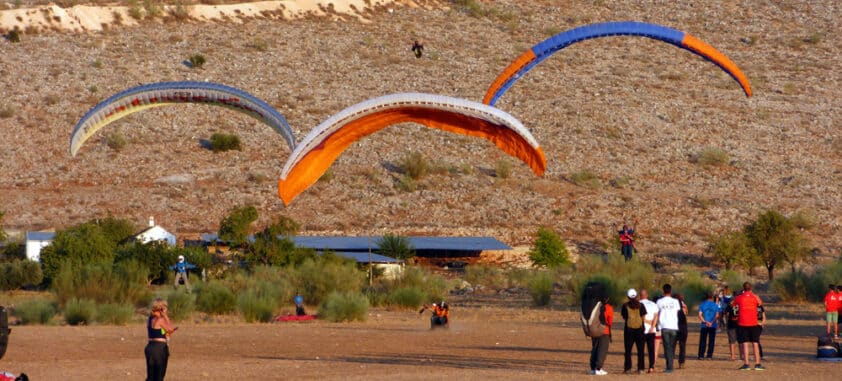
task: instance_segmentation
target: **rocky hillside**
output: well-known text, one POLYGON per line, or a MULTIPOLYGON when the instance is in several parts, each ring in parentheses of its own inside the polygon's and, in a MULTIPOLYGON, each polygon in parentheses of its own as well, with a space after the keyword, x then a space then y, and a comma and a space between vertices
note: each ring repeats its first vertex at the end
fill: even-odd
POLYGON ((520 1, 485 1, 473 10, 445 2, 429 9, 405 6, 372 8, 368 22, 312 17, 296 20, 253 18, 245 22, 149 21, 82 34, 50 31, 23 35, 20 44, 0 39, 0 206, 5 211, 4 228, 27 230, 60 228, 108 214, 144 223, 149 216, 179 235, 213 230, 231 207, 254 204, 261 213, 261 226, 283 214, 301 222, 304 234, 382 234, 493 235, 512 245, 527 245, 538 225, 551 226, 570 241, 599 249, 612 237, 612 225, 639 216, 640 247, 647 255, 671 258, 703 254, 708 236, 740 227, 766 208, 812 216, 816 225, 808 234, 822 255, 838 256, 842 247, 842 84, 840 26, 841 2, 833 1, 799 2, 733 1, 684 2, 520 1), (111 94, 142 83, 183 80, 214 81, 241 88, 269 102, 285 115, 299 140, 323 120, 346 107, 372 97, 399 92, 429 92, 480 101, 490 83, 508 63, 532 45, 560 31, 592 22, 635 20, 664 24, 691 33, 727 54, 749 76, 755 95, 747 99, 736 83, 714 65, 673 46, 645 38, 615 37, 587 41, 562 50, 520 80, 496 105, 521 120, 541 143, 548 160, 548 172, 540 178, 487 142, 408 124, 391 127, 352 145, 331 168, 332 178, 311 187, 286 208, 277 196, 276 179, 290 152, 282 138, 269 128, 230 110, 205 106, 166 107, 137 113, 103 129, 73 159, 67 151, 72 127, 87 110, 111 94), (443 170, 422 179, 414 192, 401 191, 395 166, 410 152, 419 152, 443 170), (243 150, 215 154, 202 146, 213 132, 236 133, 243 141, 243 150), (514 169, 508 179, 493 176, 499 160, 509 161, 514 169), (408 49, 415 38, 425 43, 425 57, 417 60, 408 49), (192 69, 183 62, 196 53, 208 59, 202 69, 192 69), (108 147, 106 136, 123 136, 128 143, 119 151, 108 147), (714 165, 702 164, 714 152, 714 165))

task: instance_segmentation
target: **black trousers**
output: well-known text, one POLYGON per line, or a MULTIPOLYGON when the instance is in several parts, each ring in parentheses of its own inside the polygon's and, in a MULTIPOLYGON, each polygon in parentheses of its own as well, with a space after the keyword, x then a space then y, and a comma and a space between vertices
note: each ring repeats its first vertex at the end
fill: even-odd
POLYGON ((688 332, 687 328, 683 328, 678 331, 677 342, 679 355, 678 353, 678 359, 679 365, 684 364, 686 359, 686 347, 688 336, 688 332))
POLYGON ((648 365, 649 369, 654 368, 655 362, 655 333, 648 333, 644 335, 644 339, 646 343, 647 352, 648 356, 648 365))
MULTIPOLYGON (((633 346, 636 346, 637 356, 637 370, 644 371, 644 345, 646 340, 643 327, 636 329, 624 328, 624 370, 627 371, 631 370, 632 364, 631 351, 633 346)), ((653 347, 654 345, 654 335, 653 337, 653 347)))
POLYGON ((716 327, 703 327, 701 329, 699 342, 698 357, 700 359, 706 356, 708 358, 712 358, 715 344, 716 331, 716 327))
POLYGON ((146 381, 163 381, 166 373, 169 354, 168 346, 166 343, 162 342, 149 341, 144 351, 145 353, 147 369, 147 376, 146 381))
POLYGON ((604 335, 598 338, 592 338, 592 349, 590 359, 590 369, 593 370, 602 369, 606 358, 610 341, 610 335, 604 335))

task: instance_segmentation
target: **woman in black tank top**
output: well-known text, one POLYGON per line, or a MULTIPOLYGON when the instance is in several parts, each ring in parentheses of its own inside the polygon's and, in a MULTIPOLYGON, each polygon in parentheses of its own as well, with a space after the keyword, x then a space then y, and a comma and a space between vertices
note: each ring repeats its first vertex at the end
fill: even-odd
POLYGON ((164 379, 166 372, 169 354, 167 342, 170 335, 178 328, 172 326, 167 313, 167 302, 159 298, 153 302, 152 311, 147 321, 147 329, 148 343, 144 350, 146 359, 147 369, 147 381, 160 381, 164 379))

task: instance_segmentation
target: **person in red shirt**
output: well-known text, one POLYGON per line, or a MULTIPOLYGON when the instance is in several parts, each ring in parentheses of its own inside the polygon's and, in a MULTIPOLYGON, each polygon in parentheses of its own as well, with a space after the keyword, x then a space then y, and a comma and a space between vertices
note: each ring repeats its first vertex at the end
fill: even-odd
POLYGON ((743 283, 743 292, 733 300, 733 304, 738 307, 737 331, 738 341, 742 348, 742 352, 744 364, 739 370, 751 370, 749 363, 749 343, 753 344, 753 349, 755 357, 755 365, 754 370, 762 370, 766 369, 761 365, 759 350, 759 341, 761 330, 758 320, 757 309, 763 304, 761 299, 752 292, 752 285, 748 282, 743 283))
POLYGON ((839 295, 834 284, 829 284, 829 290, 825 296, 824 301, 826 309, 826 329, 827 335, 831 335, 831 325, 833 328, 834 338, 838 338, 838 311, 840 307, 840 302, 839 295))

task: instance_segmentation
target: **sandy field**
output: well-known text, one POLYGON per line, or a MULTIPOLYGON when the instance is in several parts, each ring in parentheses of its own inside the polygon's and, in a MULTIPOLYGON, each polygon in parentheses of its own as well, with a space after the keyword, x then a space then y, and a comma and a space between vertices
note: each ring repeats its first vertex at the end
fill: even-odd
MULTIPOLYGON (((292 379, 347 380, 424 380, 434 379, 489 380, 579 379, 587 375, 590 345, 575 320, 575 313, 518 307, 506 308, 476 307, 467 301, 454 301, 471 307, 454 304, 451 329, 430 331, 427 313, 420 315, 413 311, 372 310, 366 322, 344 323, 311 322, 260 324, 230 323, 181 323, 170 344, 171 354, 167 377, 172 380, 243 379, 272 380, 292 379)), ((0 364, 0 370, 26 373, 34 380, 142 380, 145 376, 144 360, 145 330, 141 323, 124 326, 21 326, 13 328, 10 348, 0 364)), ((783 313, 772 305, 769 316, 770 322, 762 338, 766 359, 766 371, 738 372, 739 362, 728 360, 727 336, 718 335, 714 361, 695 360, 698 342, 697 319, 692 317, 687 348, 688 358, 685 368, 675 371, 680 379, 723 379, 734 377, 753 379, 791 379, 804 375, 810 380, 828 378, 838 372, 839 364, 814 361, 816 335, 823 329, 815 307, 787 307, 783 313)), ((610 379, 622 377, 665 379, 663 358, 658 360, 656 375, 622 376, 622 323, 618 313, 614 325, 614 335, 605 367, 610 379)))

